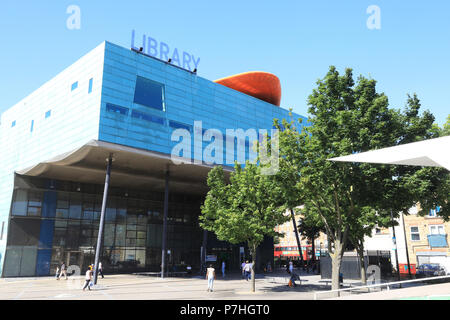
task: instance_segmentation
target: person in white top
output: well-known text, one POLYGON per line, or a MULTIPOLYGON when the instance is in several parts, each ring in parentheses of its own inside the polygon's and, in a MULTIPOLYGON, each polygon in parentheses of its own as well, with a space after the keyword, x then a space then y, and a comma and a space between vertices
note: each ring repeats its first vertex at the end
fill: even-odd
POLYGON ((215 270, 212 265, 209 265, 208 269, 207 267, 206 277, 207 281, 208 279, 208 287, 207 291, 209 292, 213 292, 213 284, 216 276, 215 274, 215 270))
POLYGON ((247 282, 250 278, 251 280, 251 275, 252 263, 249 263, 247 260, 246 263, 244 267, 245 275, 247 282))
POLYGON ((85 277, 85 283, 83 288, 83 292, 86 288, 87 286, 88 290, 91 290, 89 285, 92 280, 92 270, 90 266, 86 272, 85 277))

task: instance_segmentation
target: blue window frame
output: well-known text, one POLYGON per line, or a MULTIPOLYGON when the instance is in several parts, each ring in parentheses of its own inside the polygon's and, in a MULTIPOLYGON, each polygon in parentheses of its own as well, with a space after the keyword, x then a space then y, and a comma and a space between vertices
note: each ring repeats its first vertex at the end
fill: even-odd
POLYGON ((16 125, 16 121, 14 120, 11 125, 11 127, 15 127, 16 125))
POLYGON ((50 110, 46 112, 45 115, 45 119, 49 118, 51 115, 51 110, 50 110))
POLYGON ((89 81, 89 84, 88 93, 91 93, 93 88, 93 79, 92 77, 89 81))
POLYGON ((123 115, 128 115, 128 113, 129 109, 124 107, 119 106, 108 103, 106 105, 106 110, 109 112, 119 113, 123 115))
POLYGON ((78 88, 78 81, 74 83, 73 83, 71 87, 71 91, 73 91, 78 88))
POLYGON ((134 110, 133 109, 131 115, 134 119, 135 118, 151 122, 156 123, 162 125, 164 125, 164 119, 160 117, 144 113, 134 110))
POLYGON ((181 123, 171 120, 169 122, 169 126, 175 129, 185 129, 191 132, 192 132, 192 126, 185 124, 181 123))
POLYGON ((30 132, 33 132, 34 128, 34 119, 33 121, 32 119, 31 124, 30 132))
POLYGON ((164 86, 161 84, 151 80, 138 76, 137 75, 136 83, 134 99, 134 103, 135 103, 152 108, 159 110, 164 111, 164 86))

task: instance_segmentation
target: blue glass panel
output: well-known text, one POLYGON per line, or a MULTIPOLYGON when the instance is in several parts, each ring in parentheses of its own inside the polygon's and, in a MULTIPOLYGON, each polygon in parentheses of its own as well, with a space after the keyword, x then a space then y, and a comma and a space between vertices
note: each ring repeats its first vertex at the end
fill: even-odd
POLYGON ((16 121, 13 121, 11 125, 11 127, 15 127, 16 125, 16 121))
POLYGON ((32 119, 31 124, 30 132, 33 132, 34 126, 34 119, 33 121, 32 119))
POLYGON ((36 275, 39 276, 48 276, 50 273, 50 264, 52 252, 51 250, 39 250, 37 256, 36 271, 36 275))
POLYGON ((169 126, 176 129, 185 129, 189 131, 192 131, 192 126, 185 124, 170 120, 169 122, 169 126))
POLYGON ((134 99, 134 103, 140 104, 149 107, 160 110, 164 110, 163 97, 163 85, 145 78, 137 76, 134 99))
POLYGON ((50 110, 46 112, 45 117, 45 118, 49 118, 51 115, 51 110, 50 110))
POLYGON ((46 191, 45 193, 44 191, 44 196, 42 208, 42 216, 45 217, 54 218, 56 214, 57 193, 53 191, 46 191))
POLYGON ((143 113, 135 110, 132 110, 132 112, 131 116, 134 118, 152 122, 159 124, 164 125, 164 119, 160 117, 143 113))
POLYGON ((129 110, 128 108, 123 107, 107 103, 106 106, 106 110, 109 112, 114 112, 119 113, 123 115, 127 115, 129 110))
POLYGON ((77 90, 78 85, 78 81, 74 83, 73 83, 71 87, 71 91, 75 90, 76 88, 77 90))
POLYGON ((41 223, 40 231, 39 244, 39 248, 47 249, 51 249, 52 248, 53 238, 54 224, 54 220, 42 220, 41 223))
POLYGON ((93 88, 93 79, 92 77, 89 81, 89 84, 88 93, 91 93, 93 88))

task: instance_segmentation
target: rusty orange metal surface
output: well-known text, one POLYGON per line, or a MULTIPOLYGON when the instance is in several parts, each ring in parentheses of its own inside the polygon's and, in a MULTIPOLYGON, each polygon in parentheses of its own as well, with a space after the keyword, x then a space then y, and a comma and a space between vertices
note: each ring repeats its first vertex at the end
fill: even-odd
POLYGON ((256 71, 247 72, 219 79, 214 81, 215 82, 235 90, 246 94, 275 105, 280 106, 281 98, 281 84, 279 78, 271 73, 256 71))

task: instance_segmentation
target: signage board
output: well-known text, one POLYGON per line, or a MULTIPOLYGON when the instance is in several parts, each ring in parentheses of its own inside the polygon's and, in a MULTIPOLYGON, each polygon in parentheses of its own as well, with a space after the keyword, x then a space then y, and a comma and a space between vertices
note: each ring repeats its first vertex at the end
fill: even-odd
POLYGON ((207 255, 206 258, 206 262, 216 262, 217 260, 217 256, 215 255, 207 255))

